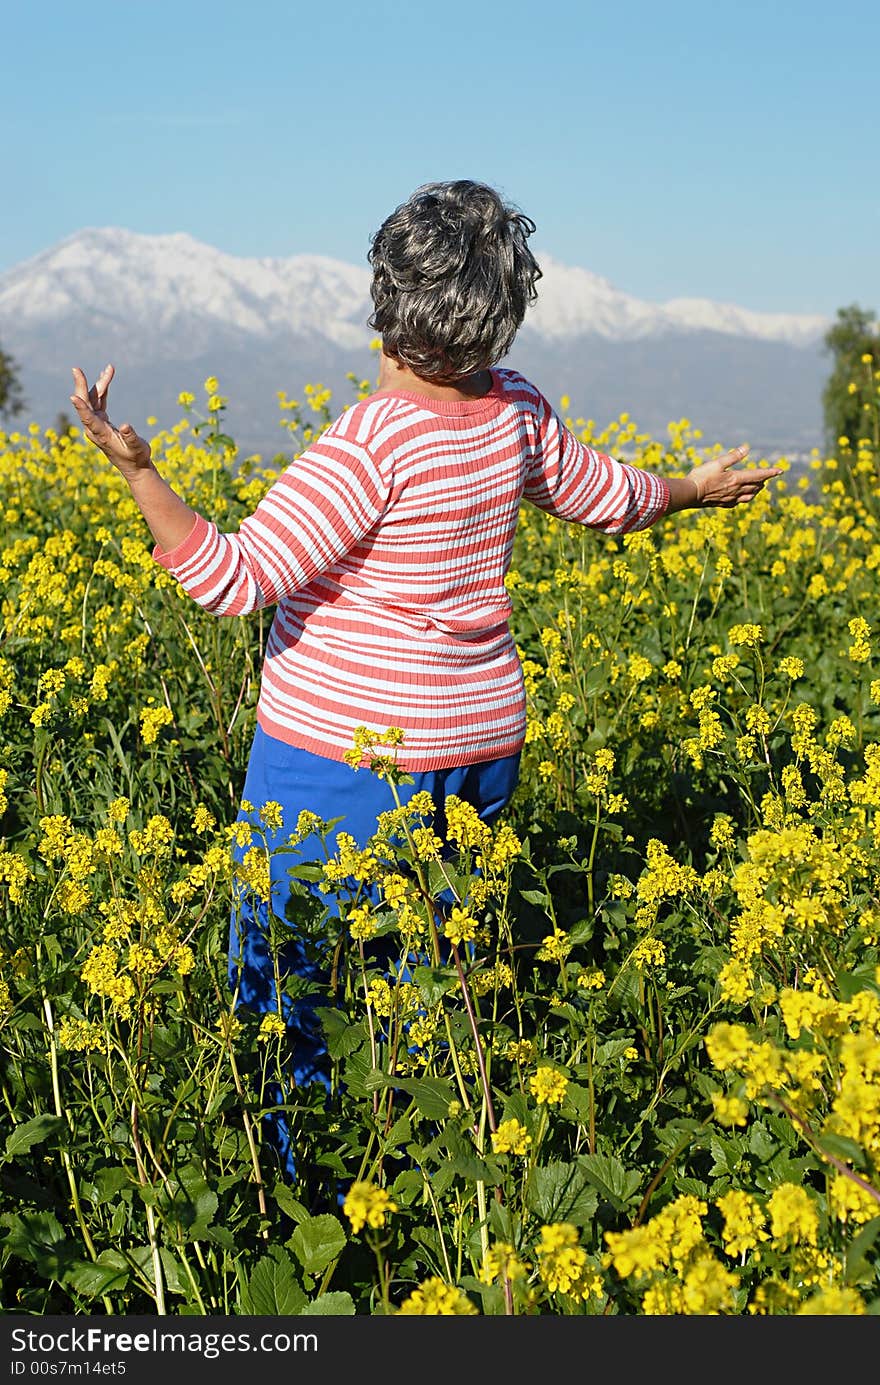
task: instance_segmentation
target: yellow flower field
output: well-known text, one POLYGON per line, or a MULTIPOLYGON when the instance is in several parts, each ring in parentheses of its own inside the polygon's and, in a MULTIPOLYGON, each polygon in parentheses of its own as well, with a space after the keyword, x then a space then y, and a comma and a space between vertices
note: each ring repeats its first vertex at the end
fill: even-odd
MULTIPOLYGON (((617 540, 524 509, 509 584, 530 704, 522 779, 510 809, 492 831, 452 799, 441 841, 426 795, 384 817, 367 849, 344 837, 298 871, 339 897, 340 918, 326 917, 302 890, 304 931, 333 971, 318 1011, 333 1065, 332 1087, 291 1087, 282 1000, 302 984, 277 972, 278 1015, 237 1010, 225 976, 232 885, 268 897, 267 830, 285 829, 292 852, 322 825, 309 813, 286 825, 277 802, 253 805, 261 829, 236 823, 271 612, 223 622, 195 607, 151 556, 150 536, 122 480, 74 429, 62 437, 35 426, 0 437, 2 642, 0 646, 0 1040, 6 1139, 0 1150, 0 1283, 7 1310, 30 1313, 859 1315, 880 1312, 880 664, 880 457, 863 439, 771 484, 747 508, 681 514, 617 540), (299 1165, 293 1182, 275 1164, 263 1128, 280 1089, 299 1165), (430 901, 451 889, 454 902, 440 927, 430 901), (245 850, 233 880, 232 841, 245 850)), ((321 385, 307 387, 305 404, 281 397, 285 457, 243 459, 221 427, 226 398, 210 378, 202 409, 184 392, 180 425, 151 439, 159 468, 193 507, 233 531, 281 469, 339 411, 321 385)), ((604 431, 560 408, 583 440, 652 469, 678 475, 715 452, 684 419, 653 440, 624 415, 604 431)), ((358 749, 394 785, 395 739, 362 727, 358 749)))

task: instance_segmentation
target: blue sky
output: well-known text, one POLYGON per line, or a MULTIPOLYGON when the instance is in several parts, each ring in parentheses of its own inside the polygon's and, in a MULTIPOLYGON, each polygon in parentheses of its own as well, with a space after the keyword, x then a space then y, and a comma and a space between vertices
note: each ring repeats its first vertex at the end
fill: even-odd
POLYGON ((880 8, 875 0, 745 0, 719 6, 708 0, 556 0, 429 4, 391 0, 318 4, 161 1, 89 8, 47 1, 8 9, 3 20, 4 215, 0 218, 0 273, 86 226, 119 226, 150 233, 182 230, 235 255, 319 253, 365 265, 370 234, 420 183, 467 176, 490 183, 537 222, 533 250, 598 272, 627 293, 655 301, 700 295, 768 311, 826 313, 852 301, 880 312, 880 185, 876 125, 880 8))

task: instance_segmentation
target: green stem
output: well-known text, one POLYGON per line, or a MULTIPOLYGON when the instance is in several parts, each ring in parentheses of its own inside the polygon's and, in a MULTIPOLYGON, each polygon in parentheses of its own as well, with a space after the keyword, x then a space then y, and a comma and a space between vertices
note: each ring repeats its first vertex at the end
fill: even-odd
MULTIPOLYGON (((50 1063, 54 1103, 56 1116, 60 1119, 66 1119, 68 1126, 72 1129, 71 1115, 62 1106, 52 1010, 49 999, 44 993, 42 997, 44 1011, 49 1039, 50 1063)), ((83 1213, 76 1180, 69 1151, 62 1146, 61 1154, 70 1190, 73 1209, 89 1254, 95 1264, 98 1260, 97 1253, 83 1213)), ((111 1300, 106 1294, 101 1296, 107 1313, 112 1315, 114 1311, 111 1300)))

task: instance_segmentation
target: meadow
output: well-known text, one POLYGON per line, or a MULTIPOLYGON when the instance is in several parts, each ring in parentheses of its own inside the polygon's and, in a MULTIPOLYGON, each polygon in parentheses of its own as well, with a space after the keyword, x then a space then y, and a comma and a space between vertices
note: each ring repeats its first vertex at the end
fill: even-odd
MULTIPOLYGON (((0 1303, 7 1314, 855 1315, 880 1313, 880 816, 880 674, 873 648, 880 577, 880 487, 875 441, 845 439, 798 477, 788 471, 746 508, 683 513, 626 538, 608 538, 524 508, 509 583, 530 704, 522 777, 514 802, 493 831, 449 800, 445 842, 432 831, 432 804, 418 799, 381 820, 367 849, 329 837, 321 861, 296 856, 315 822, 285 823, 310 946, 331 965, 319 1012, 332 1062, 332 1085, 291 1090, 285 1105, 300 1172, 283 1177, 263 1121, 290 1063, 284 1022, 237 1007, 225 973, 232 888, 266 892, 267 840, 236 825, 271 610, 222 621, 198 609, 151 557, 152 539, 122 480, 76 429, 0 434, 0 813, 0 1070, 5 1138, 0 1145, 0 1303), (306 894, 311 881, 339 897, 340 918, 327 918, 306 894), (431 902, 451 889, 456 905, 440 917, 431 902), (232 839, 248 849, 233 880, 232 839), (389 947, 409 965, 387 967, 389 947)), ((223 429, 224 398, 210 379, 203 395, 181 394, 181 423, 152 437, 157 466, 194 508, 233 531, 282 468, 341 408, 319 384, 280 401, 279 458, 242 458, 223 429)), ((676 476, 716 452, 685 419, 650 439, 625 414, 601 430, 560 401, 560 413, 585 442, 676 476)), ((394 736, 360 733, 375 772, 399 784, 394 736)), ((266 830, 280 827, 278 804, 253 805, 266 830)), ((278 968, 277 1002, 303 991, 278 968)))

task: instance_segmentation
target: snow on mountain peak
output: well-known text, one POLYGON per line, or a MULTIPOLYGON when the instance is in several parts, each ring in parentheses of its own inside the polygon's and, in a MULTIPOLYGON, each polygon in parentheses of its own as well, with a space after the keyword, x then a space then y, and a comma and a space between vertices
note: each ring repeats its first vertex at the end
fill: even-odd
MULTIPOLYGON (((85 228, 0 276, 0 325, 13 320, 19 328, 46 329, 53 321, 86 315, 132 333, 148 332, 152 341, 165 332, 237 333, 262 339, 317 334, 346 349, 362 349, 373 335, 367 321, 372 310, 370 269, 316 254, 277 258, 246 258, 225 253, 183 232, 149 235, 117 227, 85 228)), ((587 269, 562 264, 550 255, 541 255, 537 302, 529 310, 523 328, 549 341, 593 334, 616 342, 699 330, 804 345, 817 339, 829 324, 822 316, 758 312, 700 298, 651 303, 627 294, 587 269)))

